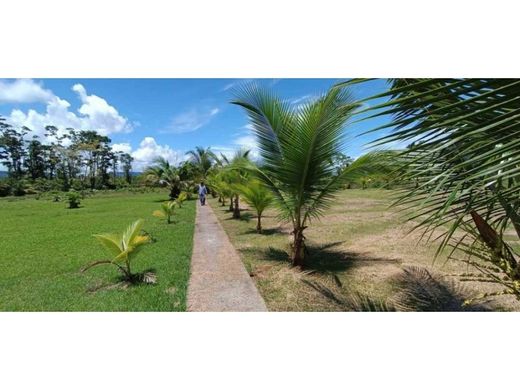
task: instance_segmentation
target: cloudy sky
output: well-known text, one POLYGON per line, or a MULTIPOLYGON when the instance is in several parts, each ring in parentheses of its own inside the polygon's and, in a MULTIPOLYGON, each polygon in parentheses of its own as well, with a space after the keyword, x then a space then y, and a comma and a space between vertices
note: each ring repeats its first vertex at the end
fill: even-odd
MULTIPOLYGON (((254 138, 249 130, 246 116, 240 107, 229 104, 234 85, 255 81, 271 88, 282 98, 286 99, 296 106, 311 99, 339 81, 338 79, 273 79, 251 80, 224 79, 5 79, 0 79, 0 115, 15 126, 26 126, 41 136, 46 125, 53 125, 59 128, 94 129, 111 138, 115 149, 131 153, 135 160, 134 169, 140 170, 160 155, 174 163, 184 159, 185 152, 199 145, 227 154, 240 147, 255 149, 254 138)), ((374 136, 358 136, 377 122, 369 124, 365 122, 348 127, 349 140, 346 153, 355 157, 365 152, 364 146, 374 136)), ((385 85, 385 80, 379 80, 366 85, 355 87, 352 91, 356 98, 366 97, 382 90, 385 85)))

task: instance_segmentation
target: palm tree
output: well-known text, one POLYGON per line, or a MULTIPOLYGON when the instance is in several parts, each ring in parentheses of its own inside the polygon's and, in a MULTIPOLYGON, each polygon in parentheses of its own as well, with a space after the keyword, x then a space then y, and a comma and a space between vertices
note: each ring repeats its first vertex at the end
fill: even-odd
POLYGON ((143 219, 139 219, 127 227, 127 229, 121 234, 97 234, 93 236, 105 247, 113 259, 97 261, 83 268, 82 272, 97 265, 106 264, 110 264, 115 266, 120 270, 123 275, 125 280, 129 282, 134 282, 137 280, 131 270, 131 261, 143 246, 151 241, 149 236, 140 234, 144 221, 143 219))
POLYGON ((166 159, 159 157, 154 162, 155 165, 149 167, 145 169, 144 173, 146 180, 150 182, 155 184, 166 185, 171 190, 169 195, 170 199, 175 199, 179 195, 181 191, 182 183, 179 174, 179 170, 175 167, 171 165, 166 159))
POLYGON ((240 219, 240 206, 239 202, 240 196, 240 186, 246 183, 248 179, 248 171, 242 167, 250 162, 249 156, 250 150, 242 148, 235 152, 233 158, 229 161, 226 167, 226 173, 224 177, 227 182, 229 187, 233 193, 231 197, 231 203, 235 203, 231 206, 233 210, 233 219, 240 219))
POLYGON ((206 149, 198 145, 194 150, 190 150, 185 154, 189 156, 189 161, 194 164, 200 176, 200 180, 205 180, 207 176, 209 171, 212 167, 214 163, 218 160, 216 156, 209 147, 206 149))
POLYGON ((188 195, 187 192, 184 191, 180 193, 176 200, 176 202, 179 208, 182 208, 182 204, 188 199, 188 195))
POLYGON ((273 197, 269 190, 258 180, 252 180, 245 185, 241 185, 238 187, 240 194, 248 205, 255 209, 257 216, 257 224, 256 229, 258 233, 262 232, 261 218, 264 211, 268 206, 272 203, 273 197))
POLYGON ((160 218, 164 218, 169 225, 171 222, 171 218, 174 214, 175 207, 178 205, 177 201, 168 201, 170 202, 165 202, 161 204, 161 210, 154 210, 153 215, 160 218))
MULTIPOLYGON (((476 280, 492 282, 503 286, 504 290, 495 294, 513 294, 520 300, 520 257, 503 237, 507 228, 513 230, 514 241, 518 245, 520 238, 520 79, 392 79, 388 90, 369 99, 386 99, 368 109, 375 116, 392 115, 392 120, 373 130, 396 129, 378 140, 378 144, 410 144, 401 154, 407 168, 400 178, 409 183, 397 204, 408 206, 409 218, 417 221, 427 238, 441 227, 439 252, 446 246, 453 247, 452 258, 458 258, 455 249, 461 249, 464 255, 461 260, 475 267, 478 271, 477 275, 463 276, 465 280, 476 280), (462 231, 465 235, 455 238, 455 231, 462 231)), ((342 85, 369 81, 365 80, 352 80, 342 85)))
MULTIPOLYGON (((230 205, 233 205, 232 201, 233 193, 229 185, 224 179, 225 174, 221 168, 217 171, 213 171, 208 177, 206 181, 208 186, 217 193, 219 199, 218 199, 222 206, 225 206, 226 198, 230 198, 230 205)), ((230 211, 234 211, 232 207, 230 211)))
POLYGON ((333 88, 314 101, 306 103, 302 107, 294 108, 287 102, 276 97, 270 92, 254 84, 244 86, 237 93, 236 99, 232 102, 244 108, 248 116, 256 137, 262 162, 259 168, 250 164, 250 170, 256 173, 257 177, 274 195, 274 203, 280 211, 280 217, 291 222, 293 226, 293 242, 290 256, 293 265, 303 267, 306 250, 304 232, 313 218, 319 217, 334 199, 334 194, 338 191, 345 180, 357 174, 366 174, 373 160, 370 154, 355 161, 338 174, 332 158, 343 150, 344 127, 357 106, 346 89, 333 88))

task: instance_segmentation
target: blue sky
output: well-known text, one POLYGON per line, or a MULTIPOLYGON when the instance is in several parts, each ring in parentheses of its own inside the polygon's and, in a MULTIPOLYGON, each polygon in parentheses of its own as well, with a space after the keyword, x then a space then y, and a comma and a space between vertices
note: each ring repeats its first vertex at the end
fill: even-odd
MULTIPOLYGON (((0 115, 16 126, 27 126, 42 135, 44 125, 55 125, 60 128, 95 129, 109 136, 116 148, 131 153, 136 160, 136 169, 141 169, 159 155, 176 162, 182 160, 186 151, 198 145, 212 147, 216 152, 230 153, 238 147, 254 147, 254 138, 247 126, 247 119, 241 108, 230 104, 232 86, 239 83, 252 81, 252 79, 11 79, 0 80, 0 115)), ((336 79, 260 79, 255 81, 273 89, 281 98, 289 100, 296 106, 326 90, 340 80, 336 79)), ((355 137, 364 131, 379 124, 381 120, 352 125, 347 129, 350 140, 347 145, 346 154, 356 157, 364 153, 364 145, 375 136, 355 137)), ((383 79, 352 88, 352 93, 357 98, 363 98, 383 90, 387 82, 383 79)))

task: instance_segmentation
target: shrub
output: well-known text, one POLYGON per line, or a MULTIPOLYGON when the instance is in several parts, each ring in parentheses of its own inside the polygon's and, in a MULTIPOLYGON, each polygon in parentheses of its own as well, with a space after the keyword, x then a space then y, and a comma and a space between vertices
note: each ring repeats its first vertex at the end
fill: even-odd
POLYGON ((10 195, 11 193, 11 187, 7 182, 3 181, 4 182, 0 182, 0 197, 5 197, 10 195))
POLYGON ((72 209, 78 208, 81 202, 80 201, 81 195, 78 193, 74 191, 69 191, 67 194, 67 200, 69 204, 69 208, 72 209))
POLYGON ((26 189, 25 182, 22 180, 15 180, 11 185, 12 194, 15 196, 24 196, 26 193, 26 189))

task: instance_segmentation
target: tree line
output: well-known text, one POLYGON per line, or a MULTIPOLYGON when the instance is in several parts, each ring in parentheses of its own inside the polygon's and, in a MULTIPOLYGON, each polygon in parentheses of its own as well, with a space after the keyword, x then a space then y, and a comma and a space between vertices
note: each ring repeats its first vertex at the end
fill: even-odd
POLYGON ((55 126, 46 126, 44 136, 51 142, 46 142, 32 130, 27 127, 16 128, 7 122, 5 118, 0 117, 0 162, 7 168, 7 179, 1 183, 0 195, 24 195, 29 188, 39 192, 55 190, 62 191, 92 189, 112 189, 122 186, 126 186, 132 183, 132 163, 133 159, 129 153, 114 151, 111 145, 111 139, 94 130, 81 131, 71 128, 61 131, 55 126))

